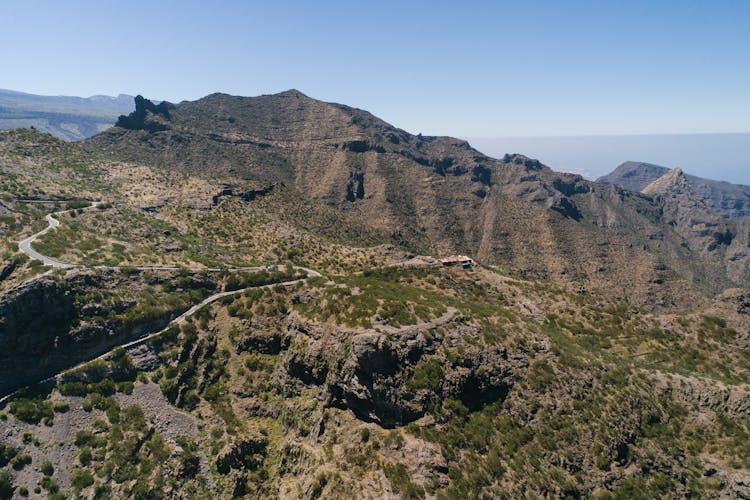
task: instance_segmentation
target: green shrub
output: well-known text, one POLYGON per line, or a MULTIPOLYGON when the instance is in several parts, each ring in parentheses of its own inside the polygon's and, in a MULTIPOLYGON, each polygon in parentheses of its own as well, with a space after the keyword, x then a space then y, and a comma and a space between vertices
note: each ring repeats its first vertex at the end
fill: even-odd
POLYGON ((131 381, 124 381, 116 384, 117 390, 117 392, 120 392, 126 394, 132 394, 132 393, 134 389, 134 383, 131 381))
POLYGON ((107 406, 106 410, 106 414, 109 422, 113 424, 119 423, 120 419, 120 409, 119 404, 118 406, 116 402, 107 406))
POLYGON ((52 476, 54 473, 54 469, 50 461, 46 460, 41 466, 41 469, 42 473, 48 476, 52 476))
POLYGON ((13 479, 8 471, 0 471, 0 498, 12 498, 14 490, 13 484, 13 479))
POLYGON ((80 463, 85 466, 89 465, 92 459, 92 455, 91 450, 88 446, 82 446, 79 452, 78 458, 80 463))
POLYGON ((71 474, 70 483, 71 481, 71 487, 77 492, 90 486, 94 483, 94 479, 92 474, 88 470, 76 469, 71 474))
POLYGON ((70 381, 68 382, 63 382, 58 385, 58 389, 62 395, 69 396, 77 396, 81 397, 86 396, 87 392, 87 388, 85 382, 75 381, 70 381))
POLYGON ((95 383, 91 383, 87 385, 87 393, 98 393, 107 396, 113 395, 116 391, 116 386, 114 381, 108 378, 107 378, 95 383))
POLYGON ((10 465, 16 470, 22 470, 24 467, 32 462, 32 457, 27 453, 19 453, 13 457, 10 461, 10 465))
POLYGON ((40 483, 41 487, 43 488, 51 494, 57 493, 59 491, 59 487, 55 481, 49 476, 44 476, 40 483))
POLYGON ((168 379, 172 379, 176 377, 178 373, 178 369, 177 366, 171 365, 165 369, 164 373, 164 377, 168 379))
POLYGON ((163 378, 159 384, 161 391, 166 398, 171 401, 175 400, 177 393, 177 382, 175 378, 163 378))
POLYGON ((53 411, 50 404, 40 398, 30 399, 20 398, 11 402, 9 410, 17 419, 26 423, 33 424, 38 424, 44 418, 53 418, 53 411))
POLYGON ((439 388, 444 374, 441 363, 434 358, 429 360, 420 360, 415 367, 412 377, 407 384, 408 388, 412 390, 427 389, 435 391, 439 388))
POLYGON ((0 467, 3 467, 9 463, 11 459, 13 459, 17 455, 18 451, 17 449, 11 446, 4 443, 0 442, 0 467))
POLYGON ((85 446, 89 446, 93 448, 100 447, 106 445, 106 439, 100 436, 95 435, 93 432, 89 431, 82 430, 77 432, 75 442, 76 446, 80 447, 85 446))
POLYGON ((65 412, 69 411, 70 407, 68 403, 64 402, 55 402, 53 405, 53 411, 57 413, 65 413, 65 412))

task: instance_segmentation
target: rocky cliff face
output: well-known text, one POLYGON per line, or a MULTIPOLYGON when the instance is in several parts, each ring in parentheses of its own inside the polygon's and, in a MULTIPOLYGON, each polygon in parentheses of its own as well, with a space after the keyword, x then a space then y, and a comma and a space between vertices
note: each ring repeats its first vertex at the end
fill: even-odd
POLYGON ((289 318, 287 333, 290 339, 290 346, 285 356, 286 373, 293 379, 323 389, 331 406, 352 410, 361 420, 375 422, 387 428, 404 425, 424 416, 436 396, 440 400, 454 398, 473 410, 504 399, 517 379, 521 378, 528 366, 528 354, 517 352, 512 353, 499 346, 468 348, 457 358, 446 364, 443 358, 434 356, 442 344, 453 345, 465 342, 470 338, 479 339, 482 334, 477 328, 459 324, 450 324, 444 328, 426 327, 406 329, 394 336, 370 330, 356 333, 342 329, 332 329, 301 320, 295 314, 289 318), (420 373, 418 382, 414 382, 415 373, 420 373))
POLYGON ((0 298, 0 335, 2 376, 0 376, 0 394, 6 394, 14 389, 37 381, 65 366, 65 361, 53 353, 68 349, 72 341, 69 334, 72 321, 77 315, 72 297, 66 293, 66 287, 49 278, 42 278, 24 284, 0 298))
MULTIPOLYGON (((170 275, 150 277, 151 285, 144 284, 142 276, 111 272, 71 271, 65 279, 45 277, 26 282, 0 297, 0 395, 5 395, 13 390, 39 381, 81 361, 91 359, 117 345, 161 329, 174 317, 192 304, 177 300, 162 309, 139 308, 139 294, 146 287, 175 278, 170 275)), ((194 288, 213 288, 215 284, 200 279, 188 280, 194 288)))

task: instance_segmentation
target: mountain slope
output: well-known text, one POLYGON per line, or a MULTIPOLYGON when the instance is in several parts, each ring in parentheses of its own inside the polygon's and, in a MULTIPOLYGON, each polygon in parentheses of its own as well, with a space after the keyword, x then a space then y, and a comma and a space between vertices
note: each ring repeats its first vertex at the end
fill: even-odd
POLYGON ((283 183, 307 198, 338 210, 342 217, 390 235, 393 242, 421 252, 471 254, 484 263, 501 265, 522 275, 577 283, 586 289, 605 291, 641 303, 669 304, 691 299, 684 280, 693 280, 714 293, 730 286, 747 286, 726 271, 721 252, 713 252, 697 257, 681 235, 663 220, 661 205, 648 197, 587 181, 579 176, 554 172, 537 161, 515 154, 497 160, 481 154, 464 141, 446 137, 413 136, 361 110, 309 98, 296 90, 252 98, 214 94, 200 100, 157 108, 141 98, 138 111, 113 128, 83 143, 93 155, 106 151, 107 157, 233 182, 283 183))
POLYGON ((44 489, 50 497, 119 498, 680 498, 749 497, 750 483, 750 291, 731 288, 711 299, 703 293, 735 279, 725 267, 731 249, 741 249, 742 232, 713 241, 734 225, 711 212, 675 170, 641 194, 556 173, 523 155, 487 159, 456 139, 410 136, 363 112, 287 93, 252 99, 212 96, 213 102, 154 105, 138 98, 138 111, 117 121, 121 125, 85 142, 68 143, 29 129, 0 132, 0 358, 0 394, 36 379, 44 382, 0 401, 0 497, 22 496, 44 489), (464 249, 497 266, 447 267, 405 249, 464 249), (60 225, 33 240, 35 250, 77 267, 51 270, 18 250, 18 242, 52 224, 51 212, 60 225), (317 270, 324 276, 262 286, 285 278, 290 262, 317 270))
MULTIPOLYGON (((694 191, 705 200, 708 206, 713 210, 724 217, 730 219, 750 217, 750 186, 739 185, 721 181, 712 180, 685 174, 686 181, 694 191)), ((652 182, 667 173, 669 169, 665 167, 647 163, 629 161, 619 165, 613 172, 601 177, 596 181, 603 184, 615 185, 633 191, 640 191, 652 182)))
POLYGON ((133 111, 132 96, 120 95, 116 97, 96 96, 86 98, 63 96, 42 96, 0 89, 0 130, 27 127, 34 127, 65 140, 80 140, 94 135, 113 125, 119 115, 133 111))

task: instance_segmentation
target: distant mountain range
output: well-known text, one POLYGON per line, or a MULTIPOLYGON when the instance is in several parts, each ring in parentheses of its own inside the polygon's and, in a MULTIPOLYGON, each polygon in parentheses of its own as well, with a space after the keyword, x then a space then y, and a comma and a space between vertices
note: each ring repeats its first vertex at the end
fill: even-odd
MULTIPOLYGON (((712 180, 685 174, 685 178, 688 186, 704 199, 709 208, 726 218, 742 218, 750 216, 750 186, 734 184, 728 182, 712 180)), ((623 163, 610 173, 597 179, 599 183, 614 185, 633 191, 641 192, 649 185, 670 171, 667 167, 648 163, 628 161, 623 163)))
POLYGON ((92 136, 114 125, 118 116, 132 112, 134 108, 132 96, 121 94, 116 97, 106 96, 94 96, 87 98, 64 96, 44 96, 0 89, 0 129, 26 128, 33 127, 65 140, 81 140, 92 136))
POLYGON ((701 133, 695 134, 604 135, 600 136, 526 137, 467 137, 473 146, 484 153, 497 158, 505 154, 519 151, 538 160, 556 170, 577 173, 592 180, 609 173, 613 167, 628 159, 643 159, 657 165, 678 166, 693 175, 740 184, 750 185, 750 171, 747 164, 747 152, 750 148, 750 133, 701 133))

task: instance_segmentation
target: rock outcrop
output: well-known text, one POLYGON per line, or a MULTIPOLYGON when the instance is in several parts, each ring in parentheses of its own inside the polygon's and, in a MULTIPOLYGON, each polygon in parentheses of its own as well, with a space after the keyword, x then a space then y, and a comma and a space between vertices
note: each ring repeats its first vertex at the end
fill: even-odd
POLYGON ((121 115, 114 126, 132 130, 145 130, 150 132, 154 132, 168 130, 169 126, 164 122, 170 118, 170 110, 175 108, 173 104, 164 101, 157 105, 140 95, 135 97, 135 110, 129 115, 121 115))
POLYGON ((708 380, 674 374, 666 375, 660 374, 655 377, 657 381, 656 386, 662 392, 670 395, 675 400, 688 406, 729 415, 735 418, 744 419, 750 418, 750 388, 747 384, 741 385, 727 385, 714 380, 708 380))
POLYGON ((451 346, 459 337, 480 335, 475 328, 460 324, 448 325, 445 330, 432 328, 405 328, 401 332, 388 334, 372 330, 356 332, 332 328, 325 329, 318 325, 300 320, 296 315, 291 315, 287 331, 292 341, 285 355, 286 373, 291 377, 307 385, 320 386, 331 406, 350 410, 360 419, 377 423, 387 428, 403 425, 424 416, 430 404, 437 399, 455 398, 473 410, 505 398, 516 380, 527 369, 528 361, 524 353, 510 353, 502 347, 480 348, 469 347, 450 360, 436 353, 444 342, 451 346))

